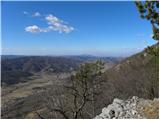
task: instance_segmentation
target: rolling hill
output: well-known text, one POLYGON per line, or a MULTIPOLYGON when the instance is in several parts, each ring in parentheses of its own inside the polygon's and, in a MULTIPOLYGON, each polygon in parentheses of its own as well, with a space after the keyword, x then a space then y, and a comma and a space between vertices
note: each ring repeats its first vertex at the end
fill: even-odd
POLYGON ((33 75, 36 73, 41 72, 45 72, 50 73, 48 72, 57 73, 64 73, 69 72, 76 70, 81 63, 88 61, 92 61, 100 59, 106 62, 107 65, 106 66, 107 68, 113 66, 113 65, 121 60, 120 58, 114 58, 108 57, 104 58, 91 56, 63 56, 59 57, 45 56, 24 56, 4 55, 3 54, 1 64, 2 62, 2 83, 4 83, 8 85, 11 84, 15 84, 21 82, 25 82, 25 78, 33 75))

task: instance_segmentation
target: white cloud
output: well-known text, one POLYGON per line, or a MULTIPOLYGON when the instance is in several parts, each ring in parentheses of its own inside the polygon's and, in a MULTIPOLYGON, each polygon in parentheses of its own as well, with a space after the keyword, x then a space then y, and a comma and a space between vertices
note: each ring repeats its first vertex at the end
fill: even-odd
POLYGON ((37 33, 41 32, 41 29, 36 25, 31 25, 33 26, 29 26, 25 28, 25 31, 28 32, 33 33, 37 33))
POLYGON ((29 26, 25 28, 26 33, 27 32, 36 33, 40 32, 40 28, 36 25, 32 25, 34 26, 29 26))
POLYGON ((36 25, 31 25, 33 26, 29 26, 25 28, 26 33, 27 32, 34 33, 47 32, 51 31, 51 28, 50 27, 46 28, 41 28, 36 25))
POLYGON ((31 16, 36 17, 40 17, 42 15, 38 12, 36 12, 31 16))
MULTIPOLYGON (((29 26, 28 25, 25 29, 26 32, 35 33, 45 32, 54 31, 58 31, 60 33, 69 33, 73 31, 74 29, 73 27, 69 25, 65 22, 62 20, 61 20, 55 16, 54 16, 51 14, 50 14, 46 16, 45 19, 48 25, 48 27, 44 28, 42 28, 36 25, 29 26)), ((38 12, 35 13, 31 16, 38 17, 36 16, 40 16, 42 15, 38 12)))
POLYGON ((50 26, 49 27, 53 29, 51 30, 59 31, 59 33, 64 33, 62 32, 66 33, 69 33, 73 31, 74 29, 74 28, 66 24, 61 20, 55 16, 52 15, 52 14, 48 14, 50 15, 46 16, 46 18, 45 18, 50 26))

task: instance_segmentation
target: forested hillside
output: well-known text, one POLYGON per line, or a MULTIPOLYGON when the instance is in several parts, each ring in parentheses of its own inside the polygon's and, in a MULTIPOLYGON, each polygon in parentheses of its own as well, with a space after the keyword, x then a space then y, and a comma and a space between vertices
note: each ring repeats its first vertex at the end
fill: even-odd
MULTIPOLYGON (((158 98, 159 96, 159 62, 158 58, 159 56, 152 55, 146 52, 146 50, 142 51, 142 52, 132 56, 128 58, 116 65, 112 68, 106 71, 104 75, 104 95, 101 97, 104 97, 104 103, 108 104, 109 103, 116 97, 123 99, 126 99, 133 96, 137 96, 143 98, 150 98, 148 99, 158 98)), ((158 50, 157 48, 159 47, 157 43, 156 45, 152 46, 154 47, 154 49, 158 50)))

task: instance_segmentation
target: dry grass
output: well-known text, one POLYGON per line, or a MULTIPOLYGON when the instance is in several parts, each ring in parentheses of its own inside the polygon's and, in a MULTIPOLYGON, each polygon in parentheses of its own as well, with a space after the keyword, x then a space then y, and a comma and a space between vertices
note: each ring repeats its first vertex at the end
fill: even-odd
MULTIPOLYGON (((3 87, 2 90, 2 95, 3 93, 2 100, 2 105, 3 105, 11 101, 13 101, 17 99, 17 98, 21 98, 26 97, 30 95, 34 94, 34 92, 36 89, 36 88, 45 88, 50 85, 54 82, 54 84, 59 85, 57 84, 62 84, 63 81, 57 81, 56 79, 56 75, 54 74, 41 74, 41 75, 35 78, 34 79, 34 75, 33 78, 34 80, 23 83, 19 83, 15 85, 13 85, 9 87, 3 87)), ((66 76, 67 78, 67 74, 63 74, 64 79, 66 76)), ((39 90, 41 89, 38 89, 39 90)))
POLYGON ((154 101, 148 100, 146 100, 144 105, 144 103, 139 103, 138 106, 138 110, 141 115, 148 119, 158 119, 159 117, 159 100, 157 99, 152 100, 154 101))

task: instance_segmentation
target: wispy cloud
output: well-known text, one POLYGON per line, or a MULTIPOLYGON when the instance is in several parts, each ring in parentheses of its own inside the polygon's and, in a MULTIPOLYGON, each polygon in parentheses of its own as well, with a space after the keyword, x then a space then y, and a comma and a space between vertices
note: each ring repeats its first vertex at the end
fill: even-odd
POLYGON ((66 24, 61 20, 55 16, 54 16, 51 14, 49 14, 49 15, 45 17, 45 18, 50 26, 49 27, 50 29, 55 31, 59 31, 59 33, 65 32, 63 33, 69 33, 73 31, 75 29, 73 27, 68 25, 69 24, 66 24))
POLYGON ((40 17, 42 15, 38 12, 36 12, 31 16, 36 17, 40 17))
POLYGON ((24 16, 25 15, 29 15, 31 17, 40 17, 42 15, 38 12, 30 13, 26 11, 23 11, 24 16))
MULTIPOLYGON (((66 22, 65 22, 57 17, 51 14, 48 15, 47 14, 44 18, 46 22, 47 26, 48 25, 46 28, 42 28, 37 25, 32 25, 25 27, 25 31, 27 32, 34 33, 47 32, 54 31, 58 31, 60 33, 69 33, 73 31, 75 29, 71 26, 66 22)), ((38 17, 42 16, 39 12, 35 12, 32 16, 34 17, 38 17)))

